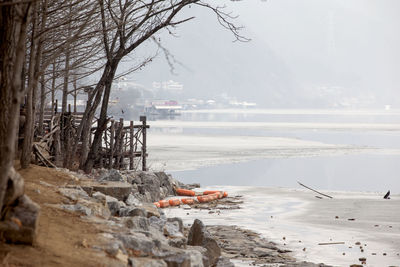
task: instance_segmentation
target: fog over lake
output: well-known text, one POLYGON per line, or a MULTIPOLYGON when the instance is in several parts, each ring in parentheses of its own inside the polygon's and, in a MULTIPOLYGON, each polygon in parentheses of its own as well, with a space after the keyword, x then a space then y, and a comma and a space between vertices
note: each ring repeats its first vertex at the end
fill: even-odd
MULTIPOLYGON (((236 25, 243 26, 242 35, 251 38, 250 42, 235 42, 231 33, 219 25, 213 13, 193 6, 182 14, 182 18, 196 16, 193 20, 158 36, 162 44, 176 59, 173 70, 166 61, 163 51, 155 45, 148 44, 136 55, 157 55, 149 65, 127 77, 143 90, 154 91, 154 84, 172 80, 184 88, 178 93, 165 93, 154 96, 184 103, 189 99, 214 100, 218 103, 226 99, 256 103, 256 107, 245 109, 232 107, 182 110, 180 117, 150 117, 149 151, 151 168, 169 171, 185 182, 199 182, 204 185, 216 184, 297 187, 297 180, 328 190, 400 192, 399 172, 400 126, 400 53, 399 16, 400 2, 392 0, 368 1, 269 0, 265 1, 219 1, 220 5, 226 5, 226 11, 238 16, 234 21, 236 25)), ((128 67, 135 60, 135 55, 125 63, 128 67)))

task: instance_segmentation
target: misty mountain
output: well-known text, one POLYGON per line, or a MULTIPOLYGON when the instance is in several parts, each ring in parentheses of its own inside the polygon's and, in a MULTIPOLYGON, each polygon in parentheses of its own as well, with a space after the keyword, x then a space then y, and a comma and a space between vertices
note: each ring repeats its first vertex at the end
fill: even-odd
MULTIPOLYGON (((223 94, 245 101, 251 101, 266 107, 380 107, 386 104, 399 104, 394 95, 398 96, 399 72, 399 64, 395 59, 400 59, 400 55, 393 44, 400 44, 400 39, 392 34, 399 20, 394 17, 394 12, 387 14, 390 3, 384 1, 386 5, 357 7, 358 0, 348 4, 344 1, 331 1, 327 5, 315 0, 291 1, 283 1, 228 2, 228 9, 241 16, 235 20, 237 25, 244 25, 243 35, 252 39, 250 42, 233 42, 234 36, 220 25, 212 12, 199 8, 188 9, 184 16, 194 15, 196 19, 181 25, 171 33, 165 32, 159 35, 159 39, 179 63, 175 64, 175 74, 171 73, 170 68, 161 50, 153 61, 142 70, 130 75, 132 79, 150 89, 153 82, 173 80, 184 84, 184 92, 176 98, 200 98, 211 99, 223 94)), ((152 55, 155 50, 155 45, 147 45, 135 55, 152 55)))

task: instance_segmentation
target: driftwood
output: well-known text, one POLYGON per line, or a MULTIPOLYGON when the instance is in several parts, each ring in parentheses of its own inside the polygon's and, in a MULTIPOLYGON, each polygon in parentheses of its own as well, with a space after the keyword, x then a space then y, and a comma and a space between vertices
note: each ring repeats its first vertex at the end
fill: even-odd
POLYGON ((341 244, 345 244, 345 242, 329 242, 327 243, 318 243, 318 245, 334 245, 341 244))
POLYGON ((331 198, 332 200, 333 197, 322 193, 317 191, 318 190, 315 190, 303 184, 298 181, 298 184, 310 190, 319 194, 328 198, 331 198))
POLYGON ((45 157, 41 151, 40 147, 36 144, 33 144, 33 152, 38 159, 47 167, 51 167, 56 168, 56 167, 50 160, 45 157))

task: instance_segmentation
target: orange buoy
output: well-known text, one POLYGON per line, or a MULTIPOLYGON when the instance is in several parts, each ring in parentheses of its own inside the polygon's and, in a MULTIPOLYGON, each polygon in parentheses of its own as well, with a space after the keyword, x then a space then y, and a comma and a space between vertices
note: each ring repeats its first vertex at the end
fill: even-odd
POLYGON ((191 190, 178 188, 178 189, 175 190, 177 195, 182 196, 195 196, 195 192, 191 190))
POLYGON ((200 203, 204 203, 209 202, 211 201, 210 197, 207 195, 203 196, 197 196, 197 198, 200 203))
POLYGON ((219 198, 219 193, 216 193, 212 194, 208 195, 208 196, 211 200, 211 201, 215 200, 219 198))
POLYGON ((181 201, 184 205, 185 204, 189 205, 194 204, 194 199, 190 198, 182 198, 181 201))
POLYGON ((218 193, 220 193, 220 191, 216 190, 207 190, 203 192, 203 195, 208 195, 218 193))
POLYGON ((169 205, 172 206, 179 206, 181 203, 179 199, 170 199, 169 201, 169 205))
POLYGON ((169 207, 169 201, 167 200, 160 200, 159 203, 160 207, 163 208, 169 207))
POLYGON ((223 196, 224 198, 228 196, 228 193, 227 192, 223 192, 223 196))
POLYGON ((158 208, 160 208, 160 204, 161 203, 157 202, 152 203, 158 208))

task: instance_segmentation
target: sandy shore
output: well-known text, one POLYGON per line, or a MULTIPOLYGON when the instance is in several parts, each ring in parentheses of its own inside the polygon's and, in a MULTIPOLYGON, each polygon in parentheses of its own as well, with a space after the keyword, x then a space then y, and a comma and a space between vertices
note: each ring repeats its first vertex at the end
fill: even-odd
POLYGON ((356 192, 324 192, 334 197, 331 199, 320 199, 315 197, 316 194, 310 191, 301 189, 268 188, 258 187, 232 187, 225 186, 206 189, 221 189, 229 192, 233 195, 242 195, 243 202, 237 210, 224 209, 224 207, 214 207, 220 212, 210 212, 210 210, 186 210, 179 208, 166 210, 167 216, 181 216, 185 223, 191 223, 194 218, 199 218, 207 225, 235 225, 258 232, 264 237, 276 243, 282 247, 293 251, 292 255, 298 259, 316 263, 320 262, 336 266, 348 266, 352 264, 361 264, 359 258, 366 258, 366 266, 400 266, 400 195, 393 195, 391 200, 384 200, 381 194, 356 192), (329 243, 324 245, 320 243, 329 243))

